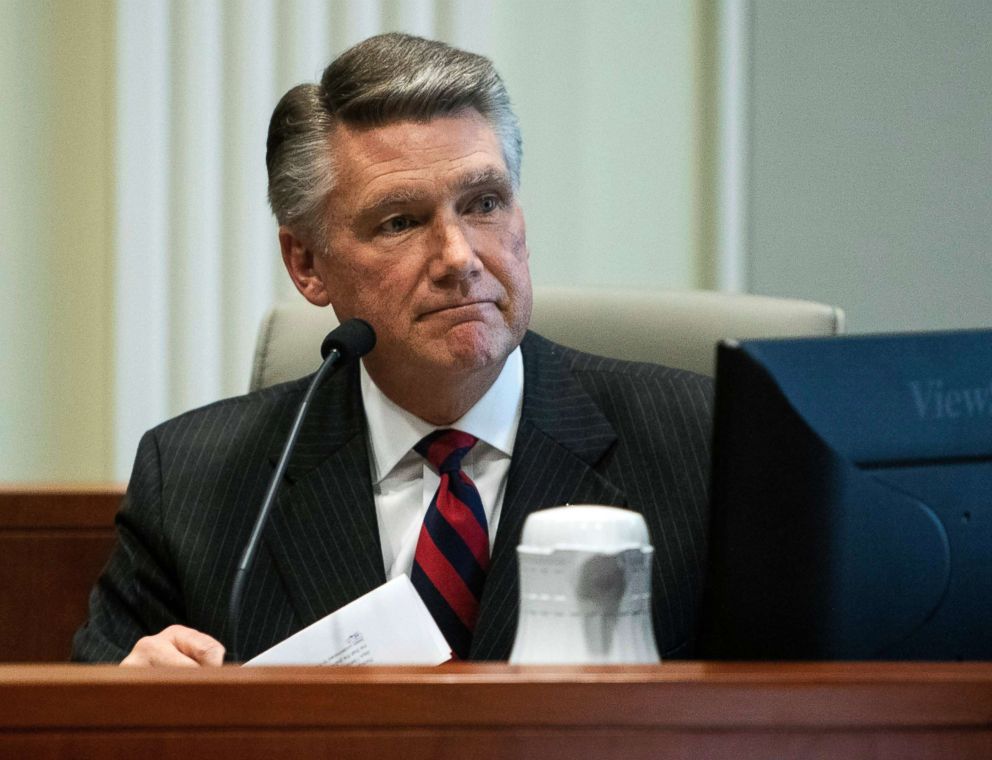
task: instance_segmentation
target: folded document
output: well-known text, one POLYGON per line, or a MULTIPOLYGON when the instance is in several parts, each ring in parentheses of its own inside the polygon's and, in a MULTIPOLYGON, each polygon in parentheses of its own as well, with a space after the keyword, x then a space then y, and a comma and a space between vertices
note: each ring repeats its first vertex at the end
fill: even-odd
POLYGON ((450 648, 429 612, 407 576, 403 574, 305 628, 247 662, 246 666, 273 665, 371 665, 400 664, 437 665, 451 658, 450 648))

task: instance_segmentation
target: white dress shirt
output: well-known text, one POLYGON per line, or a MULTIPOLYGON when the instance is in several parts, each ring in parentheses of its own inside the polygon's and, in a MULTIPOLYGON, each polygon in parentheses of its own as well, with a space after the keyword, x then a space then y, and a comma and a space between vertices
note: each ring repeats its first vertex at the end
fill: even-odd
MULTIPOLYGON (((439 476, 413 448, 416 443, 438 427, 411 414, 388 399, 373 382, 362 362, 360 370, 362 398, 367 421, 372 483, 385 571, 388 580, 410 573, 422 522, 440 481, 439 476)), ((475 484, 480 494, 487 519, 491 551, 496 533, 516 434, 521 415, 523 396, 523 361, 519 347, 509 355, 499 376, 483 397, 460 419, 447 426, 474 435, 479 441, 464 458, 462 468, 475 484)))

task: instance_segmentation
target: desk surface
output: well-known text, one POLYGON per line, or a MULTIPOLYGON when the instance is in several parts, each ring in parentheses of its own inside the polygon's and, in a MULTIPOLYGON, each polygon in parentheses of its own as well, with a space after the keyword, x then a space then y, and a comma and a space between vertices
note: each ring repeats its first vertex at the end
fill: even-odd
POLYGON ((157 757, 213 757, 236 751, 242 757, 303 756, 436 758, 440 757, 525 758, 757 757, 992 758, 992 663, 793 663, 759 664, 672 663, 655 666, 601 667, 517 667, 499 664, 457 664, 433 668, 224 668, 208 670, 133 670, 102 666, 0 665, 0 756, 62 756, 49 750, 94 757, 150 752, 157 757))

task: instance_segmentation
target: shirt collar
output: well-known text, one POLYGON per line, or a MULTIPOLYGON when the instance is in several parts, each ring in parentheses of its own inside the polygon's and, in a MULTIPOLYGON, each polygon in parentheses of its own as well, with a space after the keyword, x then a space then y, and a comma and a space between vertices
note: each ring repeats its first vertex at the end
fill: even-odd
MULTIPOLYGON (((362 399, 368 425, 374 484, 380 483, 421 438, 438 428, 398 406, 383 394, 360 361, 360 372, 362 399)), ((479 401, 449 427, 469 433, 508 456, 512 456, 513 445, 521 415, 524 383, 522 354, 518 346, 508 357, 498 377, 479 401)))

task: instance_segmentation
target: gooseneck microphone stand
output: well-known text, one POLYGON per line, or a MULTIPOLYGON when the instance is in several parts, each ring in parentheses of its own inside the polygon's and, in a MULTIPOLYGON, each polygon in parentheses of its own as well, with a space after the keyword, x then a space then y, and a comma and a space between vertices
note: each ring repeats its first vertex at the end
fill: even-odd
POLYGON ((288 437, 269 483, 264 499, 237 567, 230 594, 228 611, 230 648, 229 657, 231 661, 239 662, 239 641, 238 631, 244 587, 259 544, 262 533, 275 501, 275 497, 283 478, 312 399, 315 393, 333 372, 367 353, 374 347, 376 339, 374 331, 368 323, 360 319, 350 319, 334 329, 322 342, 321 353, 324 360, 314 376, 300 405, 288 437))

